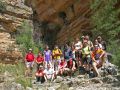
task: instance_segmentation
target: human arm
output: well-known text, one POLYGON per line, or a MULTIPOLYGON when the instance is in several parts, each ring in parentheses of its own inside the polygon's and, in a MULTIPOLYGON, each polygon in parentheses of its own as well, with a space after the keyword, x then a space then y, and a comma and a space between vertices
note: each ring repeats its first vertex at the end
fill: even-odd
POLYGON ((101 50, 101 54, 99 58, 100 59, 105 55, 105 51, 101 50))
POLYGON ((95 60, 95 56, 93 52, 90 52, 90 54, 92 61, 97 63, 96 58, 95 60))

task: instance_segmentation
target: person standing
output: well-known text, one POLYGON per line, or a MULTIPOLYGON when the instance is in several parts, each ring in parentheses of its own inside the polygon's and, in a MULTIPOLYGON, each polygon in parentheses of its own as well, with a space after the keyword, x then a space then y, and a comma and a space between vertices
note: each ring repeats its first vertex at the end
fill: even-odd
POLYGON ((31 75, 34 63, 34 59, 35 59, 33 52, 32 54, 32 49, 30 48, 28 53, 26 54, 25 59, 26 69, 25 74, 26 76, 30 76, 31 75))
POLYGON ((75 48, 76 52, 75 50, 75 56, 77 61, 77 65, 78 67, 81 66, 81 50, 83 46, 81 40, 80 42, 79 38, 76 38, 75 48))
POLYGON ((86 35, 85 38, 85 40, 87 40, 88 45, 90 48, 91 51, 93 47, 93 44, 91 40, 90 40, 88 35, 86 35))
POLYGON ((87 40, 84 40, 83 44, 82 53, 82 66, 84 66, 88 74, 89 72, 91 67, 90 67, 92 63, 91 58, 91 50, 89 49, 91 49, 89 45, 87 40))
POLYGON ((66 61, 69 61, 70 58, 72 58, 72 52, 71 47, 67 44, 65 44, 64 53, 64 57, 66 61))
POLYGON ((55 72, 57 69, 58 71, 58 66, 61 61, 61 59, 62 51, 57 47, 59 46, 55 45, 54 50, 52 51, 53 59, 53 63, 55 72))
POLYGON ((42 52, 39 52, 37 57, 36 60, 37 66, 37 70, 38 70, 40 65, 44 66, 44 58, 41 53, 42 52))
POLYGON ((107 47, 105 46, 107 46, 105 41, 103 41, 101 36, 99 36, 97 37, 98 43, 100 43, 102 45, 102 49, 106 51, 107 49, 107 47))
POLYGON ((48 64, 52 65, 51 60, 52 62, 52 53, 50 49, 49 51, 49 47, 46 45, 44 52, 44 54, 45 66, 48 64))

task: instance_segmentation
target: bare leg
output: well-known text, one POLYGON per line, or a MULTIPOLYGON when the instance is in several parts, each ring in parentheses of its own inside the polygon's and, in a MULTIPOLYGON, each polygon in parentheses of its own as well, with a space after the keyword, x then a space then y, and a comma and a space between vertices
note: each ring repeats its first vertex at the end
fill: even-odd
POLYGON ((97 76, 101 76, 100 75, 96 66, 97 66, 97 63, 95 62, 93 62, 93 68, 97 74, 97 76))

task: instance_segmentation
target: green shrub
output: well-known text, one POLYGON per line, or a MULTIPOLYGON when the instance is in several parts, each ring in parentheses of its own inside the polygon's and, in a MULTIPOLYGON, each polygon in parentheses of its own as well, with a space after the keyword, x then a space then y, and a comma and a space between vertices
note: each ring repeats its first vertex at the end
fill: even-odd
POLYGON ((21 47, 21 49, 24 53, 28 51, 27 50, 30 48, 33 48, 34 46, 33 38, 32 34, 33 30, 29 23, 25 21, 24 21, 21 26, 21 27, 18 28, 19 34, 16 35, 16 39, 17 45, 18 43, 21 47))

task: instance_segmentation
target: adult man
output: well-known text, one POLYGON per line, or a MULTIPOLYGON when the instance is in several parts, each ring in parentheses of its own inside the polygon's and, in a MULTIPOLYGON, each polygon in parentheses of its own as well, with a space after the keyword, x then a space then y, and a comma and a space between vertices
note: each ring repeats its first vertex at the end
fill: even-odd
POLYGON ((80 62, 81 55, 82 43, 79 39, 80 38, 76 38, 75 48, 76 52, 75 50, 75 55, 77 62, 78 66, 81 65, 81 60, 80 62))
POLYGON ((62 51, 59 49, 57 45, 56 45, 53 51, 52 50, 53 60, 54 69, 57 70, 58 70, 58 66, 61 60, 62 51))
POLYGON ((31 74, 34 63, 34 59, 35 59, 33 52, 32 54, 32 49, 30 48, 28 53, 26 55, 25 60, 27 71, 26 69, 25 75, 28 76, 31 74))
POLYGON ((92 61, 92 65, 94 70, 97 74, 97 76, 101 76, 100 75, 97 68, 102 67, 105 61, 105 53, 101 48, 100 49, 98 45, 96 45, 95 44, 94 49, 91 54, 92 61))
POLYGON ((107 48, 105 47, 107 46, 105 41, 103 41, 101 36, 99 36, 97 37, 98 43, 100 43, 102 45, 102 49, 106 51, 107 48))
POLYGON ((69 61, 70 58, 72 58, 72 52, 71 47, 67 44, 65 44, 64 53, 64 57, 66 61, 69 61))
POLYGON ((91 42, 88 35, 87 34, 85 37, 85 40, 87 40, 88 46, 90 47, 90 51, 93 47, 93 45, 92 40, 91 42))
POLYGON ((54 69, 49 65, 51 64, 47 64, 47 67, 44 71, 46 83, 49 79, 49 81, 53 81, 53 80, 55 77, 55 73, 54 69))

